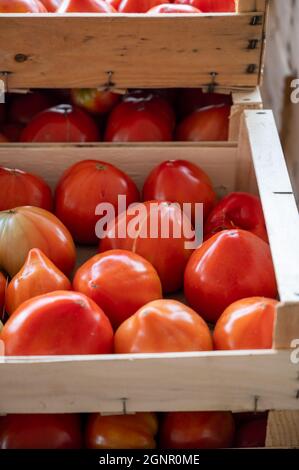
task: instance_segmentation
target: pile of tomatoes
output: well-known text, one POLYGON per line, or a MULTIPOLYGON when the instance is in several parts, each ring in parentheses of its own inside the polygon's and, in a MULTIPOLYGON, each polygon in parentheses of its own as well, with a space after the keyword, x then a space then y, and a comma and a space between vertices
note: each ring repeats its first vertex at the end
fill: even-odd
POLYGON ((60 13, 86 12, 91 13, 147 13, 154 14, 187 13, 224 12, 236 12, 236 0, 173 0, 169 1, 165 0, 0 0, 0 13, 60 13))

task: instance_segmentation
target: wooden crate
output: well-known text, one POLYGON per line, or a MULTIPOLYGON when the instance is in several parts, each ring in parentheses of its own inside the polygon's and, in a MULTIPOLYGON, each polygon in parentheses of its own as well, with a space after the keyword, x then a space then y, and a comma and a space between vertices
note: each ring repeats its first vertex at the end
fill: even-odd
POLYGON ((167 159, 183 158, 199 164, 212 178, 215 188, 222 194, 235 190, 257 191, 262 200, 276 273, 280 299, 276 320, 273 350, 264 351, 204 352, 198 353, 57 357, 2 357, 0 361, 0 413, 94 412, 119 413, 145 411, 230 410, 237 411, 284 410, 284 413, 271 411, 267 441, 268 446, 299 446, 299 365, 291 362, 291 353, 296 359, 296 351, 292 350, 291 342, 299 336, 299 218, 280 143, 271 111, 252 111, 245 111, 239 143, 199 144, 167 144, 27 145, 4 144, 0 148, 0 164, 19 167, 41 175, 53 187, 64 169, 78 160, 94 158, 109 161, 128 173, 140 188, 149 171, 157 164, 167 159))

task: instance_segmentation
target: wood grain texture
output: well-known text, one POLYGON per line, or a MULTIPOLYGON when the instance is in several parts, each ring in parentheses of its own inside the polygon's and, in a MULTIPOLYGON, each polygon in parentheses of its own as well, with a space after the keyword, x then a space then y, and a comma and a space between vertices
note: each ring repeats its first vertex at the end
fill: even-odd
POLYGON ((242 91, 232 93, 232 98, 233 104, 231 108, 230 120, 229 129, 229 141, 233 141, 235 142, 239 141, 239 136, 241 125, 242 115, 245 109, 262 109, 263 105, 259 87, 255 87, 257 88, 247 90, 247 92, 242 91))
POLYGON ((299 448, 299 411, 295 412, 281 411, 270 411, 268 419, 268 427, 267 432, 266 447, 283 448, 299 448))
POLYGON ((49 88, 100 87, 106 84, 108 79, 107 72, 113 71, 113 82, 116 88, 141 87, 184 87, 205 85, 211 82, 211 72, 217 72, 217 83, 221 86, 256 86, 260 81, 261 58, 263 51, 263 22, 252 25, 253 12, 236 14, 171 15, 162 16, 136 15, 94 15, 83 14, 61 15, 0 15, 0 71, 11 72, 8 79, 8 88, 49 88), (255 49, 249 48, 249 43, 252 39, 257 41, 255 49), (252 73, 248 73, 248 68, 252 64, 255 68, 252 73))

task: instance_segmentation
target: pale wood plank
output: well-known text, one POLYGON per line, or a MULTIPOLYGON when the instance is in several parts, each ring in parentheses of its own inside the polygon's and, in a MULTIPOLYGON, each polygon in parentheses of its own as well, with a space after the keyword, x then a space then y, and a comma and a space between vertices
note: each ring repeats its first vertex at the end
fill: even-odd
POLYGON ((243 91, 236 91, 232 93, 233 106, 231 108, 230 120, 229 131, 229 141, 239 141, 239 136, 241 124, 241 118, 244 110, 249 109, 262 109, 263 105, 259 87, 255 87, 257 88, 247 90, 247 92, 243 91))
POLYGON ((272 411, 269 413, 267 434, 266 443, 266 447, 285 448, 299 448, 299 411, 295 412, 279 411, 272 411))

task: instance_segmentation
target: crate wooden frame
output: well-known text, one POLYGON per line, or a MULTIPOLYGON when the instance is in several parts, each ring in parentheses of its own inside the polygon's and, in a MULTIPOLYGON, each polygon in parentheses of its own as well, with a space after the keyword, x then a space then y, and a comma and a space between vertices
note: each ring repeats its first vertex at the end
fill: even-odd
POLYGON ((145 411, 173 411, 218 410, 251 411, 271 410, 268 427, 267 446, 299 446, 299 365, 291 363, 291 342, 299 336, 299 222, 298 213, 281 146, 271 111, 252 110, 245 111, 238 143, 158 144, 23 145, 5 144, 0 147, 0 165, 12 165, 40 174, 53 186, 58 176, 70 164, 83 159, 98 158, 115 164, 131 175, 140 187, 149 170, 156 164, 168 158, 184 158, 197 163, 209 173, 218 191, 246 190, 259 192, 264 209, 276 274, 280 298, 276 320, 273 351, 250 351, 133 355, 0 358, 0 413, 92 412, 117 413, 145 411))

